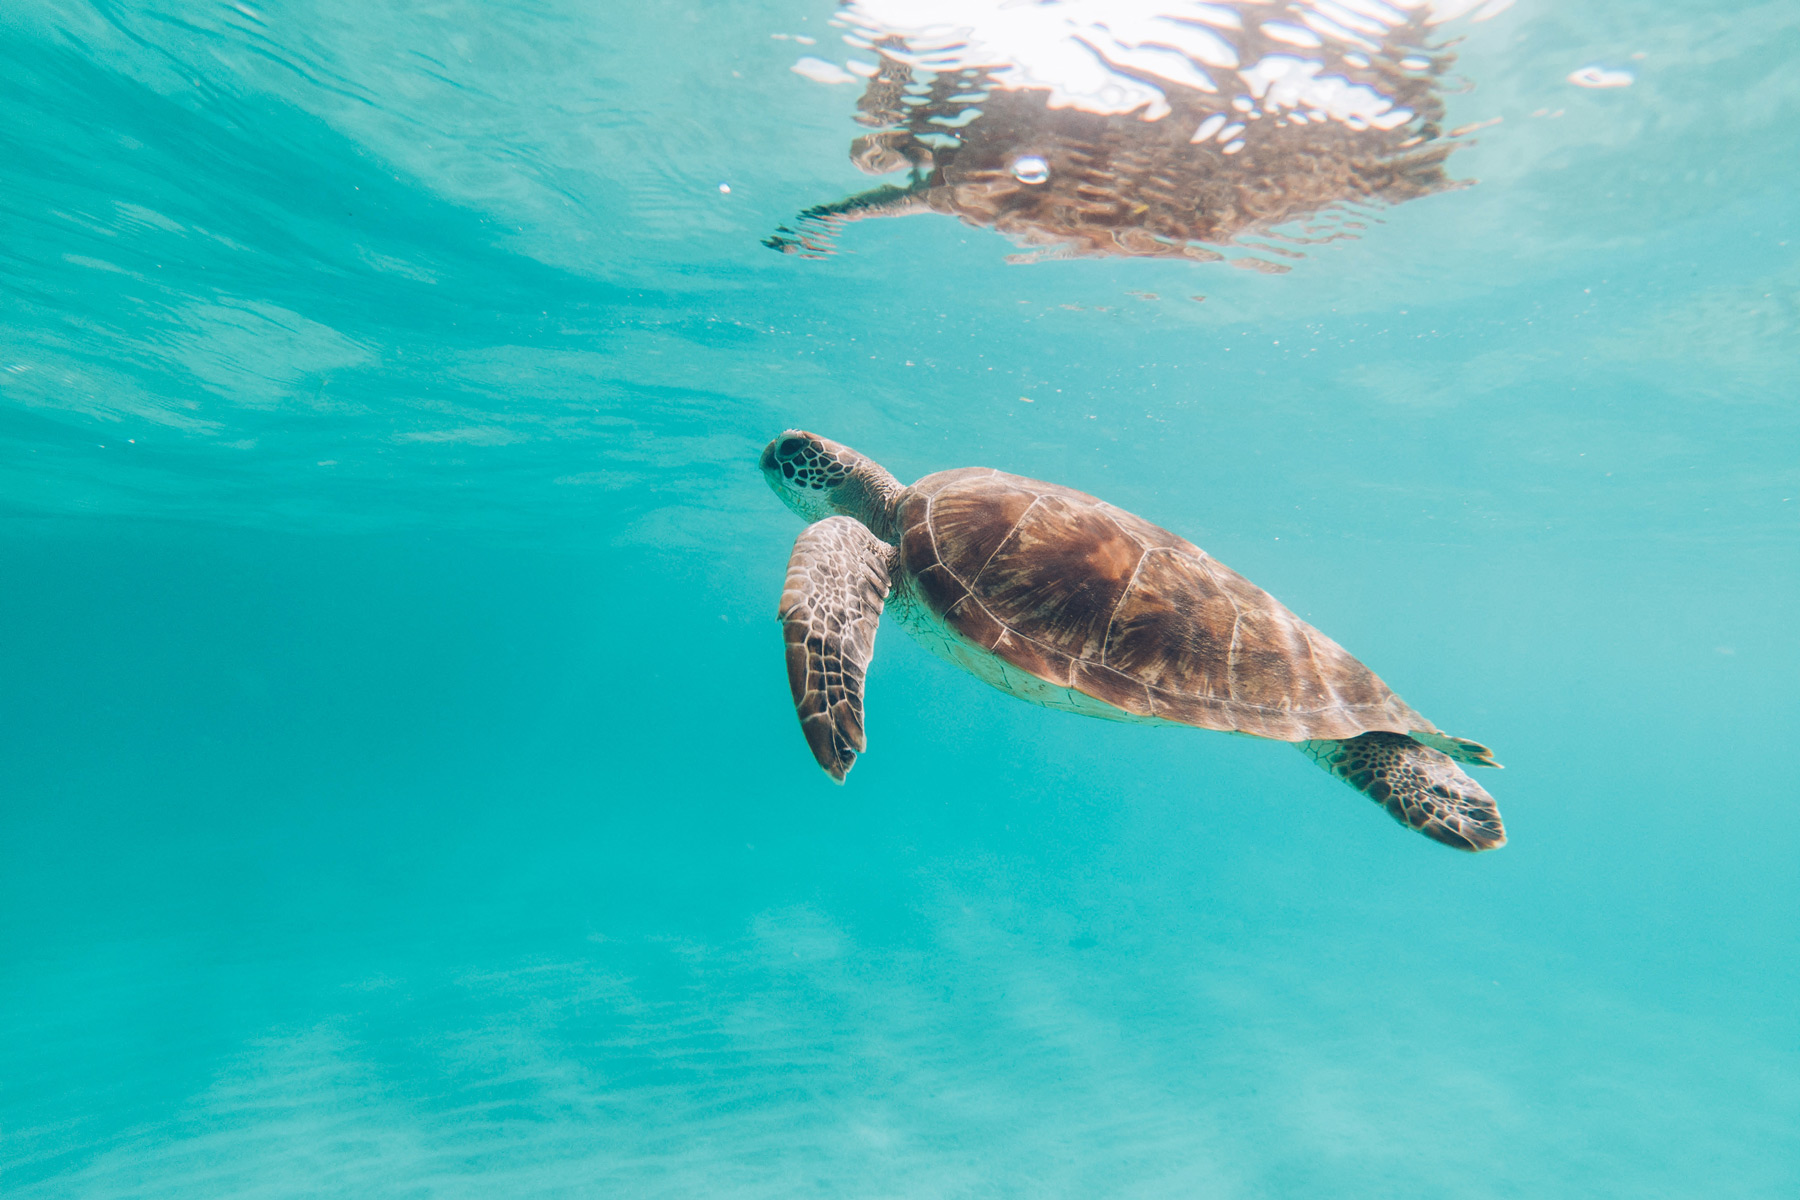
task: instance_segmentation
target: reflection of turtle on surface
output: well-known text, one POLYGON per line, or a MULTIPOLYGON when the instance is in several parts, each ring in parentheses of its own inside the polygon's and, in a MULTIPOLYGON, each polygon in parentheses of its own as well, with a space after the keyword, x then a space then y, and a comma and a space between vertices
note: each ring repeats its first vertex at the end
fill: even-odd
POLYGON ((1503 845, 1506 836, 1494 801, 1458 764, 1497 766, 1486 747, 1443 733, 1399 698, 1365 666, 1260 589, 1180 537, 1081 492, 980 467, 935 473, 907 488, 872 460, 814 434, 791 429, 767 445, 760 463, 768 483, 791 509, 812 522, 796 540, 780 605, 791 689, 805 737, 819 765, 841 782, 864 747, 863 682, 884 607, 924 646, 1011 695, 1047 707, 1123 721, 1194 726, 1296 743, 1311 760, 1380 803, 1398 820, 1447 845, 1474 852, 1503 845))
MULTIPOLYGON (((909 170, 907 184, 890 184, 806 211, 764 243, 789 253, 824 254, 843 221, 937 211, 1005 234, 1022 244, 1078 255, 1221 257, 1195 243, 1221 244, 1347 203, 1405 201, 1453 186, 1442 167, 1454 144, 1438 138, 1443 108, 1435 84, 1452 57, 1384 43, 1382 53, 1339 55, 1316 49, 1317 64, 1293 57, 1294 51, 1248 27, 1237 34, 1243 62, 1293 64, 1285 78, 1240 75, 1241 94, 1157 83, 1166 100, 1167 115, 1100 113, 1073 106, 1053 107, 1049 90, 999 86, 980 68, 916 75, 896 38, 873 46, 881 60, 858 105, 858 122, 876 129, 853 143, 851 159, 870 175, 909 170), (1388 103, 1374 121, 1313 108, 1320 82, 1384 97, 1388 103)), ((1395 33, 1423 37, 1423 28, 1410 24, 1395 33)))

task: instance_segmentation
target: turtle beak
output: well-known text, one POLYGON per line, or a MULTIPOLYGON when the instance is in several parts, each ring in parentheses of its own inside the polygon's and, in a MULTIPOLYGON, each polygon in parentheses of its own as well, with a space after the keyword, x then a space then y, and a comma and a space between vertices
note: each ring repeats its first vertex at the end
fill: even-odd
POLYGON ((778 438, 766 445, 760 457, 760 469, 766 473, 777 470, 777 461, 775 455, 775 448, 780 439, 778 438))

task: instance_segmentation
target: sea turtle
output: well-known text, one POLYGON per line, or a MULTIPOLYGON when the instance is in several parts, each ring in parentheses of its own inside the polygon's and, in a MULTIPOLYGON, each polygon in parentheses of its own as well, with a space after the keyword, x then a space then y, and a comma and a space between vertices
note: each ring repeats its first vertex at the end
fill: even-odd
POLYGON ((1029 250, 1022 258, 1077 256, 1181 257, 1210 262, 1233 244, 1263 252, 1232 258, 1246 268, 1280 272, 1303 244, 1355 236, 1369 218, 1353 206, 1398 203, 1458 186, 1443 168, 1457 142, 1442 132, 1441 82, 1455 55, 1431 44, 1439 13, 1422 6, 1366 5, 1353 14, 1331 0, 1296 0, 1284 13, 1236 0, 1206 4, 965 0, 956 11, 959 36, 947 44, 944 27, 903 4, 846 0, 838 15, 874 57, 855 120, 872 130, 850 146, 854 165, 877 177, 906 170, 905 180, 807 209, 764 244, 805 257, 827 254, 846 221, 935 212, 1006 235, 1029 250))
POLYGON ((884 605, 923 645, 1007 693, 1043 706, 1116 720, 1194 726, 1296 743, 1312 761, 1377 801, 1396 819, 1449 846, 1474 851, 1499 847, 1506 837, 1495 801, 1458 765, 1498 766, 1486 746, 1443 733, 1399 698, 1364 665, 1260 589, 1179 536, 1080 491, 981 467, 928 474, 908 488, 870 458, 804 430, 788 430, 769 443, 760 457, 765 479, 788 507, 810 522, 794 544, 780 605, 790 686, 804 735, 820 767, 841 783, 864 747, 863 683, 884 605))

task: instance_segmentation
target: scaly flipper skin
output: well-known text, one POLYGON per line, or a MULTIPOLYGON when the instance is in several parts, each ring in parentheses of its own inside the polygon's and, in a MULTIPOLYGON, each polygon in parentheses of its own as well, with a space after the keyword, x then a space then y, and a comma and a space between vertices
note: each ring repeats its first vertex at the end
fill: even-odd
MULTIPOLYGON (((1299 748, 1318 765, 1374 799, 1402 823, 1446 845, 1471 852, 1497 848, 1507 841, 1495 800, 1444 753, 1420 744, 1407 735, 1372 731, 1347 740, 1314 740, 1299 743, 1299 748)), ((1494 765, 1482 746, 1466 743, 1483 754, 1470 753, 1468 760, 1494 765)))
POLYGON ((891 587, 889 564, 895 552, 857 520, 838 515, 809 525, 796 539, 777 616, 783 624, 790 688, 805 737, 819 765, 841 784, 864 745, 863 684, 884 603, 891 587))

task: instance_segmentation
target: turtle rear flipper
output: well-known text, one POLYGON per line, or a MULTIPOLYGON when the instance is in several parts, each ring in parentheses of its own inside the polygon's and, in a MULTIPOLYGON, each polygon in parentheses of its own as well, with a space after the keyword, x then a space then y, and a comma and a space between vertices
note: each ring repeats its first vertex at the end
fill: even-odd
POLYGON ((1316 764, 1380 803, 1394 818, 1440 843, 1471 852, 1497 848, 1507 842, 1503 824, 1494 800, 1447 755, 1400 733, 1369 732, 1347 740, 1312 740, 1297 745, 1316 764))

